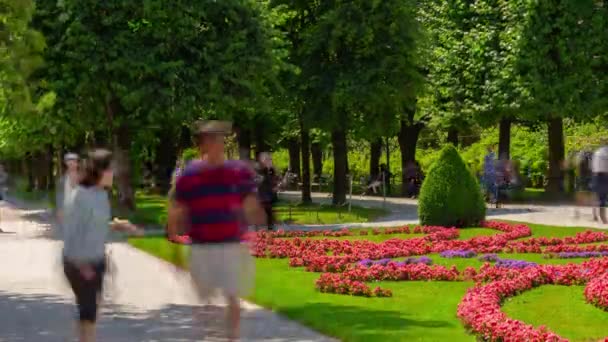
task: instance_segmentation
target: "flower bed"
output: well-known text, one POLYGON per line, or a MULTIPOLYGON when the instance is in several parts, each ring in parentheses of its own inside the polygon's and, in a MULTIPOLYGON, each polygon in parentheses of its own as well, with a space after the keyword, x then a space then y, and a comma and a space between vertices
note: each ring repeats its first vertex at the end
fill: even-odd
POLYGON ((608 270, 605 274, 589 281, 585 289, 584 295, 587 301, 592 304, 598 307, 608 311, 608 270))
MULTIPOLYGON (((501 311, 500 306, 504 299, 541 285, 550 284, 565 285, 582 284, 598 277, 603 281, 607 281, 605 273, 608 268, 608 258, 590 260, 580 265, 540 265, 536 267, 516 271, 512 270, 492 272, 491 268, 486 268, 486 272, 481 278, 492 281, 486 284, 479 284, 473 288, 468 290, 458 307, 457 316, 462 320, 466 327, 486 340, 495 341, 567 341, 544 327, 536 328, 523 322, 509 318, 501 311)), ((585 295, 591 303, 604 303, 606 283, 601 284, 599 280, 590 281, 593 287, 588 286, 585 295)))
POLYGON ((608 256, 608 252, 559 252, 561 253, 551 254, 546 254, 546 257, 549 258, 570 259, 573 258, 596 258, 608 256))
POLYGON ((471 258, 476 256, 477 254, 472 250, 448 250, 440 253, 440 256, 444 258, 471 258))
POLYGON ((580 245, 587 243, 608 241, 608 234, 601 232, 582 232, 573 237, 559 238, 538 238, 520 239, 531 235, 531 229, 525 225, 513 225, 496 222, 485 222, 484 227, 501 231, 497 235, 476 237, 466 240, 457 240, 460 231, 452 228, 426 227, 384 229, 372 229, 371 234, 394 234, 425 233, 424 237, 405 239, 392 238, 382 242, 340 240, 331 238, 359 234, 368 234, 367 229, 358 232, 345 230, 330 232, 261 232, 256 234, 253 240, 253 254, 259 258, 289 258, 290 267, 304 267, 307 271, 322 273, 314 285, 320 292, 369 297, 392 297, 392 290, 370 285, 379 281, 474 281, 476 285, 467 292, 459 305, 457 314, 467 328, 485 340, 500 341, 536 340, 541 341, 565 341, 561 337, 543 327, 535 327, 507 317, 500 309, 501 302, 506 298, 544 284, 573 285, 588 284, 585 291, 587 301, 603 308, 608 307, 608 278, 604 274, 608 268, 608 258, 599 258, 608 254, 608 245, 580 245), (501 259, 496 253, 543 253, 550 257, 599 257, 581 264, 555 265, 542 265, 522 260, 501 259), (485 262, 479 269, 468 267, 463 270, 439 265, 432 265, 432 260, 424 255, 437 252, 443 258, 471 258, 483 253, 478 259, 485 262), (313 236, 325 239, 306 239, 313 236), (395 258, 406 258, 400 261, 395 258))
POLYGON ((357 264, 363 266, 381 265, 386 266, 389 262, 393 262, 397 265, 418 264, 422 264, 431 265, 433 260, 426 256, 419 257, 421 258, 411 257, 407 258, 402 261, 395 261, 391 259, 383 259, 374 261, 370 259, 365 259, 358 262, 357 264))

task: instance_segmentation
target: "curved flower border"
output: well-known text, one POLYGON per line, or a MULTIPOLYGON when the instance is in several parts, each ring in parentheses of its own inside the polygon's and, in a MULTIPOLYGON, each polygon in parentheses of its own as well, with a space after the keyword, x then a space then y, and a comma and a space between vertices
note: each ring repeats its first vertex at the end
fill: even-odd
POLYGON ((588 231, 564 238, 536 238, 520 239, 531 236, 531 229, 525 225, 513 225, 497 222, 484 222, 483 227, 502 231, 497 235, 476 237, 466 240, 456 240, 459 236, 459 231, 453 228, 435 227, 405 227, 381 230, 373 229, 372 234, 400 234, 423 233, 427 236, 407 239, 390 239, 382 242, 338 240, 330 237, 337 237, 369 234, 364 230, 357 232, 344 229, 339 231, 278 232, 260 232, 253 236, 253 255, 259 258, 289 258, 290 267, 305 267, 307 271, 322 273, 314 285, 320 292, 371 297, 392 297, 391 290, 378 287, 372 289, 367 283, 378 281, 409 281, 413 280, 442 281, 475 281, 476 285, 468 290, 458 307, 458 316, 467 328, 486 341, 530 340, 547 341, 567 341, 543 326, 536 328, 523 322, 509 318, 500 309, 503 299, 544 284, 575 285, 587 284, 585 295, 587 302, 608 310, 608 258, 595 258, 582 264, 552 265, 539 265, 521 260, 499 259, 495 253, 543 253, 549 257, 602 257, 608 249, 608 245, 582 245, 587 243, 608 241, 608 233, 588 231), (430 253, 442 253, 444 257, 473 256, 484 253, 479 259, 487 262, 478 270, 470 266, 460 272, 455 266, 448 267, 420 262, 404 262, 391 259, 408 257, 410 261, 418 260, 412 257, 430 253), (306 239, 306 237, 326 237, 320 240, 306 239))

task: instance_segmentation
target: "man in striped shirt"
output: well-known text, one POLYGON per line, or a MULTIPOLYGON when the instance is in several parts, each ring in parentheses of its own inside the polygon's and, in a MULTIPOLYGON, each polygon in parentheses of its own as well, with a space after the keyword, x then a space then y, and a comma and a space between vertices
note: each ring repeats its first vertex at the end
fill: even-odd
POLYGON ((242 161, 224 160, 224 139, 230 128, 228 122, 210 121, 200 124, 196 136, 201 155, 206 155, 205 160, 189 164, 183 172, 176 180, 174 198, 169 215, 168 235, 170 239, 174 239, 178 232, 179 222, 186 222, 188 226, 188 234, 192 243, 190 266, 191 275, 202 297, 207 300, 219 289, 228 301, 229 338, 238 339, 240 316, 239 297, 245 296, 251 288, 253 280, 253 260, 248 247, 242 240, 249 224, 261 224, 264 220, 264 215, 257 197, 254 171, 248 163, 242 161))

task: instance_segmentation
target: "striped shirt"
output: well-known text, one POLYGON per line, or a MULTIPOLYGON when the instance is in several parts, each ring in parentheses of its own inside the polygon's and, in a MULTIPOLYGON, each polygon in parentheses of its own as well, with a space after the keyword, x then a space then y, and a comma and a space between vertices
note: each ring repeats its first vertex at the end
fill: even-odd
POLYGON ((193 243, 208 243, 239 242, 246 229, 243 211, 243 200, 247 195, 256 193, 255 173, 249 165, 241 161, 226 161, 222 166, 213 166, 204 161, 190 164, 176 180, 175 193, 176 201, 187 208, 190 226, 188 234, 191 238, 193 243))

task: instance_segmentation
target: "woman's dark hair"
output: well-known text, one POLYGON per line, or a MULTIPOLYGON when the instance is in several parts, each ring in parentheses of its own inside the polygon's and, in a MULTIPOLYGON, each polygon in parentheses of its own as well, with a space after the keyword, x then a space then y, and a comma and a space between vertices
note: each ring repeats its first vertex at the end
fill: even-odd
POLYGON ((82 178, 79 185, 86 187, 90 187, 94 186, 98 184, 103 174, 103 172, 111 168, 112 164, 112 154, 110 151, 103 149, 97 149, 88 153, 86 158, 83 162, 82 169, 82 178))

